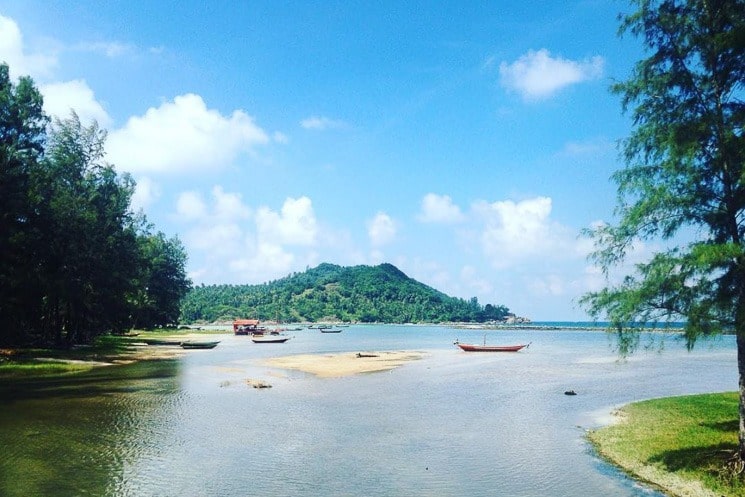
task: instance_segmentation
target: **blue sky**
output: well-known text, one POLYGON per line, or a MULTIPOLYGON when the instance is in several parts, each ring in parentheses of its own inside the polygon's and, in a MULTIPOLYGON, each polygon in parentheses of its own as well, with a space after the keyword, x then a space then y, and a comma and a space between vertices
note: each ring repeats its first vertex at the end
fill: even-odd
MULTIPOLYGON (((612 81, 627 79, 633 64, 643 55, 637 39, 617 37, 617 15, 631 8, 622 1, 561 1, 557 2, 385 1, 110 1, 0 0, 0 59, 10 63, 12 76, 31 75, 44 95, 47 112, 65 118, 73 107, 85 122, 94 119, 108 130, 107 160, 133 176, 139 185, 133 202, 161 232, 181 238, 189 255, 188 272, 194 283, 261 283, 326 262, 344 265, 392 263, 412 277, 449 294, 507 306, 515 313, 537 320, 586 320, 575 299, 606 282, 586 257, 592 246, 579 232, 595 223, 612 221, 616 195, 609 176, 621 166, 615 144, 630 132, 630 118, 622 115, 619 98, 607 91, 612 81)), ((651 249, 640 244, 636 254, 641 257, 651 249)))

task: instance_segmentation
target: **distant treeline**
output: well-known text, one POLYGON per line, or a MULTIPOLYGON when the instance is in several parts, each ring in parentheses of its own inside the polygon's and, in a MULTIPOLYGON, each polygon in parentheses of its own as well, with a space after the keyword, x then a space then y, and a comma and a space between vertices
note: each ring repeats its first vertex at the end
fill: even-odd
POLYGON ((451 297, 408 277, 393 265, 343 267, 325 263, 315 268, 264 284, 256 285, 203 285, 193 288, 181 302, 181 321, 188 323, 227 320, 240 317, 287 322, 307 322, 330 321, 403 323, 410 322, 482 322, 502 320, 510 314, 509 309, 502 305, 481 305, 475 297, 468 300, 451 297))
POLYGON ((179 302, 190 286, 185 271, 186 254, 179 240, 154 232, 143 216, 133 213, 130 206, 135 184, 129 175, 118 175, 113 166, 104 161, 104 144, 106 133, 95 124, 85 128, 74 113, 68 119, 52 123, 43 110, 42 96, 29 77, 21 77, 16 85, 10 80, 8 64, 0 63, 0 346, 27 345, 47 345, 66 346, 87 342, 98 334, 176 323, 180 312, 179 302))

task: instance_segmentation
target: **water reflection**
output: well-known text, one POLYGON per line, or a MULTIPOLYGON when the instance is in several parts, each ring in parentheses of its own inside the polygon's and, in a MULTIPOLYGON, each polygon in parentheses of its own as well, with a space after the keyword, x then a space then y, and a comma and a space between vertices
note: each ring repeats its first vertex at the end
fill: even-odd
POLYGON ((0 385, 0 444, 7 449, 0 462, 0 495, 44 495, 181 496, 185 495, 390 496, 590 495, 621 496, 659 495, 638 485, 596 458, 583 438, 584 430, 598 425, 614 405, 656 396, 734 389, 737 385, 734 341, 724 339, 690 353, 671 340, 664 353, 645 352, 619 363, 605 334, 585 332, 494 332, 488 342, 515 343, 534 342, 524 354, 468 354, 452 348, 453 338, 479 342, 483 333, 432 327, 351 327, 337 337, 302 331, 289 343, 276 346, 254 345, 244 337, 225 336, 217 350, 192 352, 177 361, 146 362, 134 365, 102 369, 73 379, 0 385), (324 380, 300 373, 269 369, 260 362, 266 356, 298 353, 405 349, 428 351, 429 357, 390 372, 324 380), (246 384, 246 378, 261 378, 275 387, 257 391, 246 384), (568 388, 578 391, 576 398, 562 395, 568 388))
POLYGON ((179 361, 150 361, 124 366, 102 368, 73 377, 39 380, 20 380, 0 387, 0 444, 4 449, 0 464, 0 495, 11 496, 43 495, 47 496, 94 495, 119 495, 126 466, 136 461, 149 444, 156 444, 178 408, 179 394, 178 376, 179 361))

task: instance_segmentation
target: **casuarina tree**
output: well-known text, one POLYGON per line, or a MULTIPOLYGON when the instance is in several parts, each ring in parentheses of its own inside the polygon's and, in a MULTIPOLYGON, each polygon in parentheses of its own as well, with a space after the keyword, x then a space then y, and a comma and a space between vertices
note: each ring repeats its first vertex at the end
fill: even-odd
POLYGON ((724 332, 736 334, 739 381, 739 444, 734 458, 745 460, 745 138, 742 131, 745 125, 745 0, 633 0, 635 12, 621 17, 620 34, 628 33, 642 40, 646 52, 627 80, 614 84, 611 90, 622 97, 623 109, 633 117, 633 129, 620 148, 626 165, 613 176, 618 186, 617 222, 590 230, 597 246, 591 257, 606 273, 622 265, 625 257, 637 240, 664 240, 665 249, 656 253, 621 282, 583 297, 582 302, 594 317, 609 319, 618 335, 621 352, 631 352, 638 342, 638 324, 671 320, 685 321, 684 334, 690 349, 700 337, 724 332))

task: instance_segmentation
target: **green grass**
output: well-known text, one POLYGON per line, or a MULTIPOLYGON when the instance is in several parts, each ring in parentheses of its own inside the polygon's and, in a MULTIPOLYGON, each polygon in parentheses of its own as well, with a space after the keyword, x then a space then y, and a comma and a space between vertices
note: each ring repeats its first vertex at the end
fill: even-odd
POLYGON ((92 365, 76 363, 71 363, 56 361, 40 362, 28 360, 15 360, 0 363, 0 379, 9 378, 37 376, 52 375, 56 376, 84 372, 93 369, 92 365))
POLYGON ((738 393, 718 393, 701 395, 655 399, 631 404, 620 409, 621 422, 591 432, 588 437, 601 455, 637 477, 657 485, 674 495, 681 495, 687 489, 704 487, 716 495, 732 497, 745 495, 745 475, 733 472, 730 459, 737 448, 738 432, 738 393))
POLYGON ((75 374, 89 371, 100 362, 107 362, 120 356, 127 351, 131 338, 107 335, 99 337, 91 344, 87 346, 70 349, 36 348, 12 349, 4 349, 0 355, 0 379, 6 379, 64 375, 75 374))
POLYGON ((206 331, 166 329, 154 331, 135 330, 137 336, 104 335, 97 337, 91 345, 69 349, 35 348, 17 349, 0 349, 0 380, 11 380, 15 378, 44 377, 74 374, 89 371, 101 362, 109 362, 120 358, 131 351, 132 343, 145 338, 171 338, 175 340, 188 334, 202 334, 206 335, 224 333, 224 330, 206 331))

